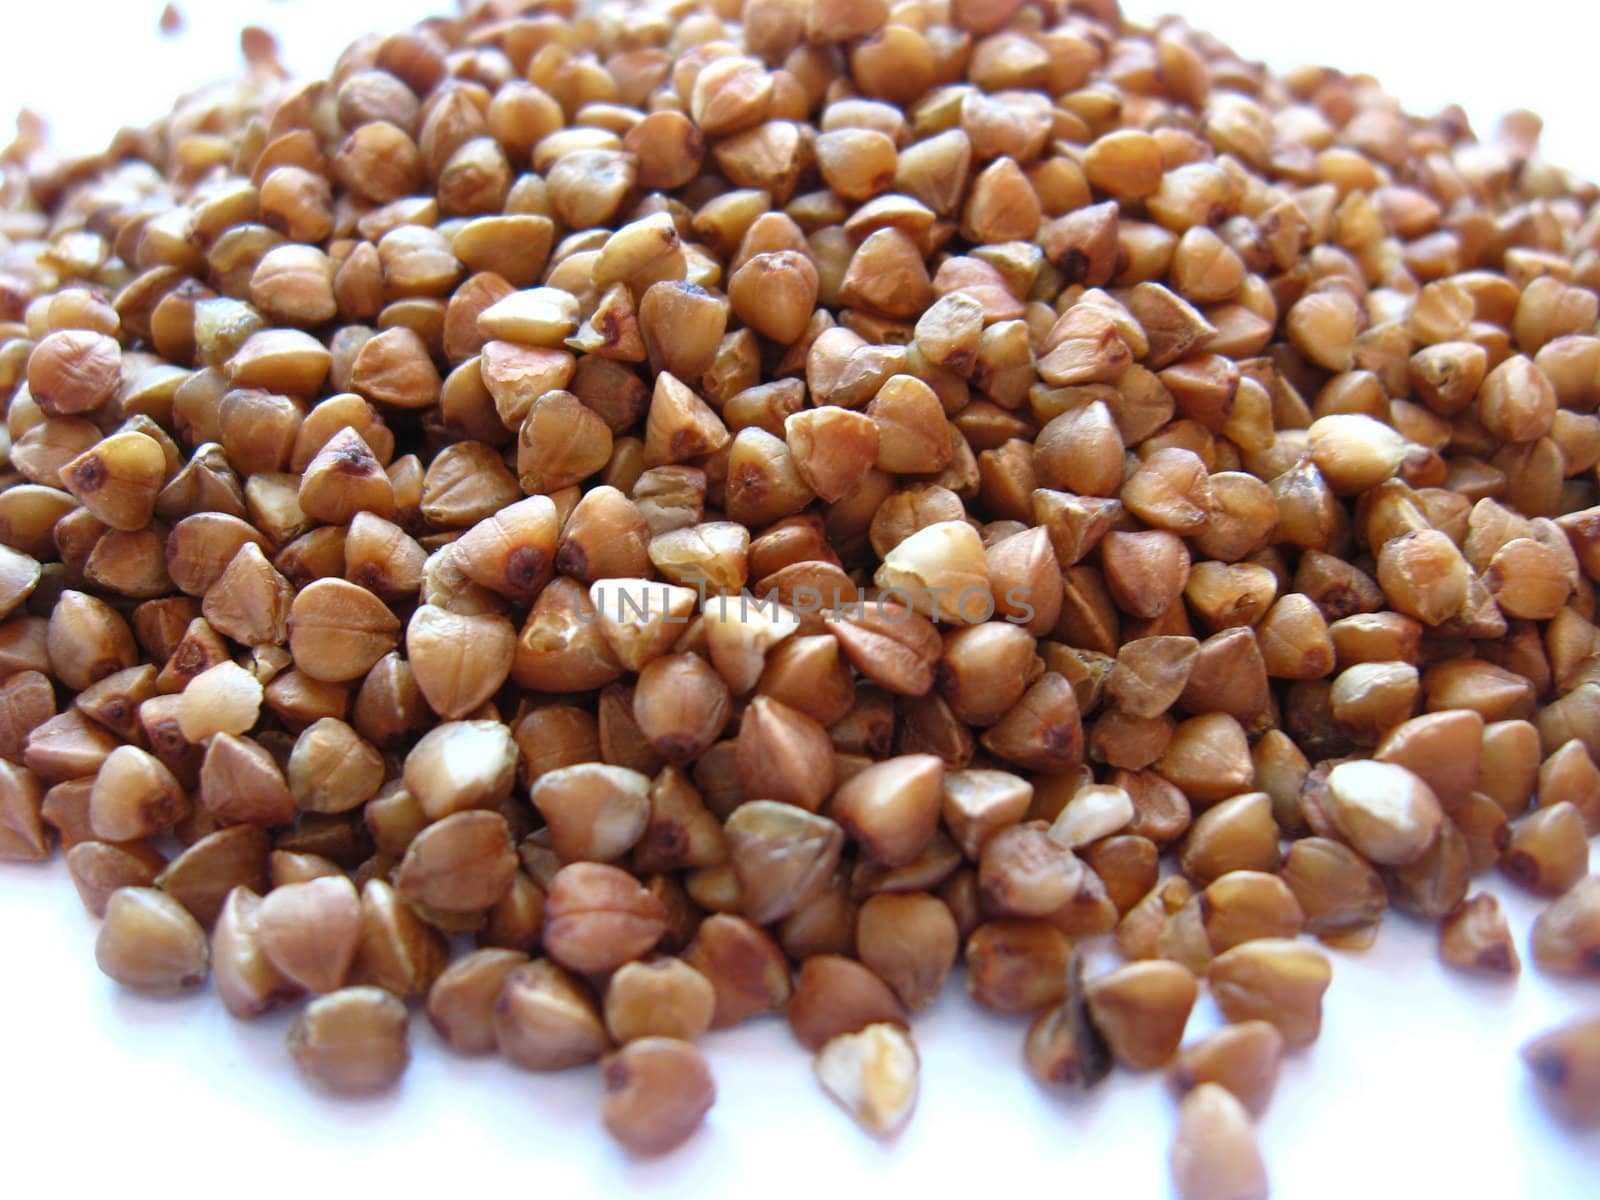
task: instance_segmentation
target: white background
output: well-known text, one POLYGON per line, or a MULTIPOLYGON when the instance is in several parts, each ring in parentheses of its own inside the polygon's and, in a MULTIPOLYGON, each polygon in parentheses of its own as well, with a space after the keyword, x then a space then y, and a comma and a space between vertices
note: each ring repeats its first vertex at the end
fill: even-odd
MULTIPOLYGON (((599 1072, 538 1076, 445 1053, 421 1014, 413 1023, 413 1067, 394 1094, 360 1103, 325 1099, 303 1086, 284 1050, 287 1012, 250 1025, 229 1020, 211 993, 158 1002, 119 991, 93 967, 93 930, 59 861, 40 867, 0 864, 0 1146, 7 1195, 291 1196, 304 1194, 613 1196, 636 1189, 672 1196, 982 1196, 1165 1197, 1174 1105, 1160 1078, 1119 1073, 1091 1095, 1044 1093, 1019 1068, 1025 1022, 978 1011, 955 985, 915 1029, 923 1060, 923 1099, 908 1132, 888 1147, 868 1140, 814 1086, 806 1057, 775 1019, 707 1039, 721 1097, 704 1130, 676 1154, 653 1164, 627 1160, 598 1128, 599 1072)), ((1545 1027, 1600 1008, 1600 984, 1551 981, 1529 966, 1516 984, 1467 977, 1439 965, 1432 928, 1391 913, 1375 950, 1337 955, 1321 1041, 1289 1060, 1261 1133, 1277 1197, 1593 1197, 1600 1189, 1600 1133, 1578 1135, 1553 1125, 1533 1098, 1515 1049, 1545 1027)), ((1600 19, 1570 0, 1440 5, 1364 0, 1308 5, 1237 0, 1193 1, 1184 7, 1191 22, 1280 67, 1312 60, 1373 72, 1418 111, 1462 101, 1483 135, 1507 107, 1528 106, 1544 115, 1552 159, 1600 175, 1595 48, 1600 19)), ((300 72, 324 71, 350 37, 427 13, 416 0, 190 3, 182 38, 156 37, 157 0, 64 3, 6 4, 0 116, 26 102, 48 116, 67 150, 95 149, 119 125, 154 118, 174 93, 234 69, 238 26, 257 21, 282 34, 285 60, 300 72)), ((1522 950, 1537 904, 1493 873, 1477 881, 1505 901, 1522 950)), ((1205 998, 1189 1025, 1193 1037, 1219 1022, 1205 998)), ((1130 13, 1152 17, 1160 5, 1128 2, 1130 13)))

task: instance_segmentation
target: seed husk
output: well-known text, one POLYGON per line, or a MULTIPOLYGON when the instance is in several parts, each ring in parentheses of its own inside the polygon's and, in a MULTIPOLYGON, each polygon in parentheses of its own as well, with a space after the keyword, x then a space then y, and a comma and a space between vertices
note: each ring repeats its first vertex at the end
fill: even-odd
POLYGON ((1101 1082, 1111 1071, 1112 1059, 1109 1047, 1094 1023, 1086 996, 1082 951, 1077 951, 1069 959, 1065 998, 1060 1004, 1041 1012, 1030 1029, 1024 1044, 1024 1061, 1029 1071, 1040 1081, 1046 1083, 1064 1083, 1087 1089, 1101 1082))
POLYGON ((305 1077, 328 1091, 343 1095, 365 1095, 385 1090, 397 1084, 409 1063, 410 1054, 407 1040, 408 1014, 403 1002, 378 987, 349 987, 313 1000, 292 1026, 287 1039, 291 1055, 305 1077))

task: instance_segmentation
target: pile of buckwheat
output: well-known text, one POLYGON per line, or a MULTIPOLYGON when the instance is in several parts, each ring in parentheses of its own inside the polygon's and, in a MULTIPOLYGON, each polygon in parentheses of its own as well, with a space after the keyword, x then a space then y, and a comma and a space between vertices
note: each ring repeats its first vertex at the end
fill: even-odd
MULTIPOLYGON (((1280 1057, 1317 1039, 1332 947, 1369 945, 1388 907, 1437 922, 1445 962, 1515 976, 1520 958, 1488 878, 1551 898, 1530 940, 1541 970, 1600 978, 1600 880, 1588 874, 1589 837, 1600 830, 1600 335, 1600 191, 1542 160, 1530 114, 1478 143, 1459 110, 1411 118, 1371 80, 1313 68, 1276 77, 1177 19, 1136 27, 1108 0, 478 1, 458 15, 351 45, 325 82, 288 81, 267 34, 246 31, 248 73, 86 159, 56 160, 31 120, 4 155, 0 210, 0 381, 8 456, 0 503, 0 858, 46 860, 57 843, 98 931, 97 962, 119 984, 160 994, 212 984, 236 1018, 304 1000, 288 1049, 309 1080, 339 1093, 386 1088, 405 1071, 413 1001, 451 1047, 546 1071, 603 1062, 605 1127, 631 1152, 664 1152, 693 1133, 715 1097, 698 1038, 767 1012, 783 1012, 827 1091, 876 1135, 901 1128, 918 1094, 912 1021, 960 961, 976 1002, 1030 1019, 1019 1055, 1041 1082, 1091 1088, 1113 1069, 1166 1070, 1181 1097, 1172 1172, 1184 1200, 1266 1195, 1252 1121, 1270 1100, 1280 1057), (1202 986, 1231 1024, 1183 1044, 1202 986), (1126 964, 1090 976, 1078 945, 1111 938, 1126 964)), ((1525 1057, 1556 1109, 1600 1121, 1600 1017, 1534 1042, 1525 1057)))

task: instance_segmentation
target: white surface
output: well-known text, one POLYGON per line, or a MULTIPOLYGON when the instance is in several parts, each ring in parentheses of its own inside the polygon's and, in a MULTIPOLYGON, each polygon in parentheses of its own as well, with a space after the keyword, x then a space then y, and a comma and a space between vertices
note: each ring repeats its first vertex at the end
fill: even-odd
MULTIPOLYGON (((413 1023, 414 1065, 395 1094, 361 1103, 324 1099, 303 1086, 283 1048, 287 1012, 250 1025, 229 1020, 211 993, 160 1002, 121 992, 93 967, 93 931, 59 862, 38 868, 0 864, 0 1065, 0 1141, 8 1196, 113 1194, 240 1197, 351 1194, 454 1196, 475 1188, 517 1196, 610 1196, 637 1189, 677 1196, 969 1196, 1165 1197, 1174 1105, 1160 1078, 1119 1073, 1091 1095, 1044 1093, 1019 1068, 1025 1021, 982 1013, 954 986, 915 1029, 923 1060, 923 1099, 908 1131, 889 1147, 869 1141, 813 1085, 806 1056, 773 1018, 707 1040, 721 1095, 704 1131, 666 1161, 639 1164, 618 1153, 598 1127, 599 1076, 593 1069, 546 1077, 445 1053, 420 1013, 413 1023)), ((1439 965, 1432 927, 1392 914, 1372 952, 1337 955, 1321 1041, 1289 1060, 1261 1133, 1278 1197, 1575 1197, 1596 1195, 1600 1134, 1572 1135, 1547 1119, 1530 1092, 1515 1048, 1538 1031, 1600 1005, 1600 985, 1553 982, 1529 966, 1516 984, 1469 978, 1439 965)), ((1450 6, 1348 0, 1286 17, 1284 3, 1231 0, 1184 6, 1192 22, 1281 67, 1311 58, 1373 72, 1416 109, 1462 99, 1483 135, 1503 108, 1524 104, 1544 113, 1552 159, 1600 175, 1600 149, 1593 140, 1595 17, 1563 0, 1450 6)), ((416 1, 189 4, 189 32, 174 42, 155 37, 159 0, 6 6, 8 61, 0 77, 0 114, 27 102, 48 115, 66 149, 94 148, 119 124, 153 118, 173 92, 233 69, 238 25, 259 21, 282 33, 286 61, 301 71, 324 70, 350 36, 426 13, 416 1)), ((1506 902, 1521 949, 1537 905, 1493 873, 1477 881, 1506 902)), ((1219 1022, 1205 998, 1189 1025, 1192 1038, 1219 1022)), ((1128 11, 1148 17, 1162 6, 1130 2, 1128 11)))
MULTIPOLYGON (((613 1198, 635 1188, 677 1197, 1040 1196, 1134 1200, 1168 1196, 1166 1160, 1175 1109, 1161 1077, 1117 1072, 1092 1094, 1041 1090, 1020 1067, 1025 1018, 1000 1017, 971 1005, 956 983, 914 1029, 924 1064, 920 1107, 899 1141, 882 1146, 865 1137, 813 1084, 807 1057, 775 1017, 705 1040, 720 1095, 704 1129, 676 1153, 655 1163, 627 1159, 599 1126, 600 1074, 590 1067, 552 1076, 525 1074, 496 1059, 462 1059, 445 1050, 420 1012, 413 1020, 413 1066, 394 1094, 357 1102, 325 1098, 303 1085, 284 1049, 287 1010, 250 1024, 230 1020, 210 991, 174 1000, 143 999, 111 984, 92 965, 93 930, 60 863, 44 867, 0 866, 0 955, 9 976, 1 1001, 5 1072, 0 1104, 8 1173, 32 1174, 41 1190, 70 1179, 76 1194, 93 1195, 133 1177, 166 1182, 180 1196, 292 1197, 285 1180, 380 1186, 372 1195, 448 1197, 490 1187, 497 1194, 613 1198)), ((1554 981, 1527 967, 1516 984, 1465 976, 1439 964, 1431 927, 1391 913, 1374 950, 1336 955, 1321 1040, 1289 1058, 1260 1132, 1278 1198, 1479 1197, 1573 1200, 1594 1194, 1600 1132, 1579 1136, 1550 1122, 1528 1086, 1516 1047, 1545 1028, 1595 1006, 1597 984, 1554 981)), ((1506 901, 1522 950, 1536 905, 1492 874, 1479 881, 1506 901)), ((1189 1025, 1192 1038, 1220 1023, 1204 996, 1189 1025)))

